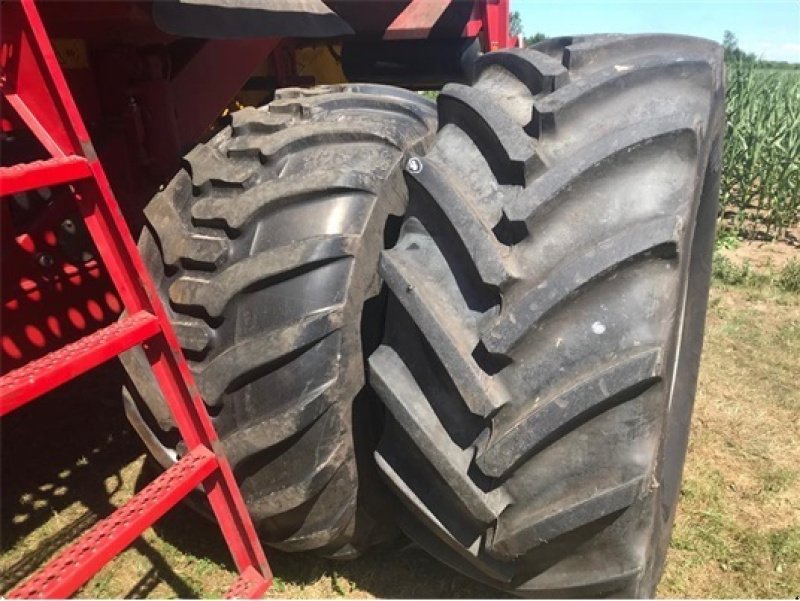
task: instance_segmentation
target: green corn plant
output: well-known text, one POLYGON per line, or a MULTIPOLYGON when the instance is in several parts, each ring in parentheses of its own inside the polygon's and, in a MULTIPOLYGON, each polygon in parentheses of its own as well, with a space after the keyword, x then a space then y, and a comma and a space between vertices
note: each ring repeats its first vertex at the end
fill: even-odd
POLYGON ((763 68, 759 62, 745 59, 727 64, 728 86, 726 100, 727 133, 721 189, 723 226, 747 237, 762 237, 771 238, 784 236, 787 229, 800 223, 800 71, 763 68))

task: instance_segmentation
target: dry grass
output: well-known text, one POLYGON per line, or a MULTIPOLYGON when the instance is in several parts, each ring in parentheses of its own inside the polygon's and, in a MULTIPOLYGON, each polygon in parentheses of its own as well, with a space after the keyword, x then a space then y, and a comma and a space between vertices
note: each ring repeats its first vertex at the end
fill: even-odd
MULTIPOLYGON (((800 591, 800 366, 800 295, 783 292, 772 286, 729 286, 717 284, 712 292, 703 364, 682 495, 666 571, 657 594, 663 597, 759 597, 796 596, 800 591)), ((120 376, 118 366, 109 366, 102 378, 81 381, 6 418, 2 424, 2 515, 0 521, 0 595, 10 588, 66 542, 131 495, 146 480, 142 448, 120 414, 116 384, 120 376)), ((219 597, 235 577, 218 531, 186 508, 178 508, 81 589, 80 597, 219 597)), ((441 566, 416 548, 377 551, 352 563, 338 563, 308 556, 269 553, 277 577, 270 597, 492 597, 497 593, 441 566)))
POLYGON ((767 288, 756 289, 718 286, 712 292, 703 362, 680 504, 666 570, 659 591, 660 596, 727 597, 775 597, 796 596, 800 590, 800 449, 800 390, 797 379, 800 374, 800 297, 767 288))

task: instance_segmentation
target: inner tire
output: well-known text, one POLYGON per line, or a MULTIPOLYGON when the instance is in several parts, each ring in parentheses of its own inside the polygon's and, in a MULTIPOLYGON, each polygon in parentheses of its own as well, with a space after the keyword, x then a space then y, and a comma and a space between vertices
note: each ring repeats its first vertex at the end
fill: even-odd
MULTIPOLYGON (((422 152, 435 130, 435 106, 417 94, 387 86, 344 85, 277 91, 275 101, 261 109, 247 108, 233 114, 230 125, 186 155, 184 168, 145 208, 147 224, 138 246, 159 291, 260 535, 269 545, 286 550, 317 550, 329 556, 347 557, 391 535, 369 512, 369 492, 360 484, 354 444, 353 402, 365 394, 365 357, 380 341, 385 301, 377 271, 379 253, 396 232, 408 196, 401 169, 408 152, 422 152)), ((156 459, 167 468, 183 450, 160 391, 151 382, 143 353, 137 349, 123 357, 133 385, 126 393, 126 413, 156 459)))
POLYGON ((439 133, 429 153, 408 162, 409 208, 396 246, 382 254, 380 271, 391 291, 385 339, 369 361, 371 382, 387 408, 385 428, 376 453, 376 461, 401 503, 401 528, 435 556, 461 571, 500 588, 531 596, 651 596, 659 579, 670 532, 686 447, 703 334, 715 226, 724 117, 723 55, 719 45, 695 38, 662 35, 612 36, 549 39, 528 49, 489 53, 478 60, 473 86, 447 85, 438 97, 439 133))

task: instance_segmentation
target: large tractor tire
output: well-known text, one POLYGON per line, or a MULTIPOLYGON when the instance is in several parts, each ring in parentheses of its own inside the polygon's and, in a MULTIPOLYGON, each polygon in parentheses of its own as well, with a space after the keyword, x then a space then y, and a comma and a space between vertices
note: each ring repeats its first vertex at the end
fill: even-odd
POLYGON ((439 134, 427 156, 410 158, 406 169, 411 201, 397 244, 382 254, 380 271, 391 291, 384 342, 369 359, 371 383, 386 406, 387 421, 376 454, 377 463, 400 500, 401 527, 432 554, 461 571, 503 589, 530 596, 651 596, 659 579, 672 523, 685 453, 703 335, 715 225, 723 126, 723 59, 720 47, 704 40, 673 36, 593 36, 548 40, 529 49, 490 53, 478 60, 474 86, 447 85, 438 98, 439 134))
MULTIPOLYGON (((436 107, 418 94, 386 86, 347 85, 278 91, 274 102, 260 109, 248 108, 232 114, 231 125, 187 154, 184 168, 146 207, 147 226, 138 245, 159 290, 260 535, 267 544, 285 550, 317 550, 329 556, 347 557, 388 535, 386 527, 369 515, 370 492, 359 485, 359 470, 371 466, 371 452, 364 467, 357 464, 354 448, 353 404, 363 402, 366 374, 364 357, 380 343, 385 298, 376 269, 380 251, 395 238, 408 197, 402 171, 408 152, 423 152, 435 133, 436 107)), ((154 387, 142 352, 131 352, 123 359, 133 384, 125 404, 129 418, 157 460, 167 468, 181 452, 179 439, 159 391, 154 387)))

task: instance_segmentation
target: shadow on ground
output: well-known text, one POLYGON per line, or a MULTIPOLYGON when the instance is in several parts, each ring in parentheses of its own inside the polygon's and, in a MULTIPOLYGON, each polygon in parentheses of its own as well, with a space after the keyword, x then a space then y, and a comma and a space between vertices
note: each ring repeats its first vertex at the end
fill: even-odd
MULTIPOLYGON (((284 594, 291 596, 293 590, 304 589, 311 595, 318 589, 327 597, 331 594, 345 596, 355 593, 359 596, 366 594, 381 598, 502 598, 507 596, 498 591, 468 579, 436 561, 419 548, 408 546, 402 549, 371 550, 368 554, 352 561, 333 561, 307 553, 287 553, 267 548, 267 556, 277 580, 271 594, 280 596, 284 589, 292 589, 284 594)), ((198 519, 195 513, 187 507, 178 507, 160 521, 156 529, 159 535, 185 553, 198 557, 204 557, 233 570, 224 542, 215 525, 198 519), (187 528, 187 522, 192 524, 191 532, 187 528)))
MULTIPOLYGON (((114 510, 112 495, 118 502, 132 484, 123 482, 122 470, 140 458, 145 450, 125 419, 120 394, 124 375, 118 363, 112 362, 5 417, 0 424, 0 563, 0 596, 22 581, 62 547, 114 510)), ((329 561, 310 554, 291 554, 267 550, 276 579, 273 596, 289 588, 328 591, 345 596, 353 594, 392 598, 468 597, 477 598, 497 597, 499 592, 467 579, 435 561, 419 549, 374 551, 352 562, 329 561)), ((184 506, 177 507, 157 524, 156 534, 183 555, 209 560, 233 572, 227 549, 217 527, 184 506)), ((197 583, 174 572, 168 560, 152 545, 141 538, 133 545, 153 566, 128 591, 127 597, 144 598, 164 581, 179 598, 190 598, 208 595, 197 583)), ((145 469, 136 475, 137 491, 152 478, 152 470, 145 469)))
MULTIPOLYGON (((31 574, 60 548, 77 537, 115 509, 109 499, 123 488, 121 469, 142 455, 142 447, 128 426, 122 413, 120 391, 123 374, 119 364, 112 362, 11 413, 0 422, 0 480, 2 487, 0 501, 0 554, 5 555, 18 545, 24 550, 11 564, 5 564, 0 577, 0 594, 4 593, 31 574), (77 504, 77 514, 73 510, 63 527, 59 527, 59 516, 77 504)), ((153 556, 145 541, 137 541, 136 546, 144 555, 153 556)), ((189 589, 176 582, 175 590, 192 594, 189 589)), ((159 557, 152 556, 154 565, 158 564, 159 557)))

